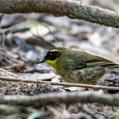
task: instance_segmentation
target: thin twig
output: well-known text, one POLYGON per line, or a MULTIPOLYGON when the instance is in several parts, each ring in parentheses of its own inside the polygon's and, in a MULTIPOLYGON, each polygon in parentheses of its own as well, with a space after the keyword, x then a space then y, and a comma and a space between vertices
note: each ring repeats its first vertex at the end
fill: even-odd
POLYGON ((119 91, 119 87, 107 86, 97 85, 83 84, 77 83, 73 83, 59 82, 61 83, 57 82, 43 81, 39 81, 38 79, 36 80, 31 80, 19 78, 12 78, 0 76, 1 81, 2 79, 6 81, 10 81, 17 82, 21 81, 27 83, 47 83, 51 85, 67 86, 70 87, 82 87, 86 88, 101 89, 112 90, 119 91))

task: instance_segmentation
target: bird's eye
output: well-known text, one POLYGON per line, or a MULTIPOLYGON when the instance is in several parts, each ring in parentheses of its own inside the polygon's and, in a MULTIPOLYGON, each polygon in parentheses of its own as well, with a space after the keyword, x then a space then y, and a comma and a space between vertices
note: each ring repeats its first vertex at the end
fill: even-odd
POLYGON ((53 57, 54 55, 54 54, 50 52, 49 55, 49 57, 53 57))
POLYGON ((52 54, 54 53, 50 53, 50 56, 54 55, 52 54))

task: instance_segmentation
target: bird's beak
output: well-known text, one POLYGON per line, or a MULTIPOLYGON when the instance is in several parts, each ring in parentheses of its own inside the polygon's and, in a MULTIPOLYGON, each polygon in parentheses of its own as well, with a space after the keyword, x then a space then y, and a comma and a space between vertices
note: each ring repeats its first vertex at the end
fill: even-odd
POLYGON ((39 60, 36 62, 37 64, 45 62, 45 59, 40 59, 42 60, 39 60))
POLYGON ((46 59, 47 51, 44 56, 40 59, 37 59, 39 60, 35 63, 39 64, 37 63, 42 63, 46 61, 46 59))

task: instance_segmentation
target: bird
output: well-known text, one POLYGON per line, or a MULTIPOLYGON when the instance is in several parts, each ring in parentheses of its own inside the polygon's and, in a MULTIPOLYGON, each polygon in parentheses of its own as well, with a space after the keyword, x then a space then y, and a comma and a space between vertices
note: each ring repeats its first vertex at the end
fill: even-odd
POLYGON ((37 62, 37 63, 41 63, 46 62, 55 69, 57 74, 61 76, 65 82, 74 83, 92 84, 96 84, 99 79, 106 73, 107 69, 110 69, 119 68, 119 64, 118 64, 107 59, 102 57, 90 54, 86 52, 74 50, 66 48, 52 48, 54 49, 49 49, 45 54, 42 59, 37 62))

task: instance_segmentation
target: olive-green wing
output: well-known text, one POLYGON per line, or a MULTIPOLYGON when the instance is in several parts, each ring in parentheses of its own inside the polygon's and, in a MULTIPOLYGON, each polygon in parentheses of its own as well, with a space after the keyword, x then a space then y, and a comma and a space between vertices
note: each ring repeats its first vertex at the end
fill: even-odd
POLYGON ((76 67, 80 66, 79 67, 79 69, 81 69, 87 67, 99 65, 100 66, 110 67, 111 69, 111 67, 114 68, 118 67, 119 69, 119 64, 117 64, 105 58, 98 56, 90 54, 85 52, 72 50, 68 49, 62 49, 62 50, 64 54, 64 56, 68 57, 69 59, 73 59, 75 62, 76 67))
POLYGON ((93 66, 98 65, 108 67, 117 68, 115 67, 119 68, 119 64, 117 64, 105 58, 103 58, 99 56, 93 55, 85 52, 82 52, 78 53, 78 57, 81 58, 79 59, 85 62, 87 66, 93 66))

